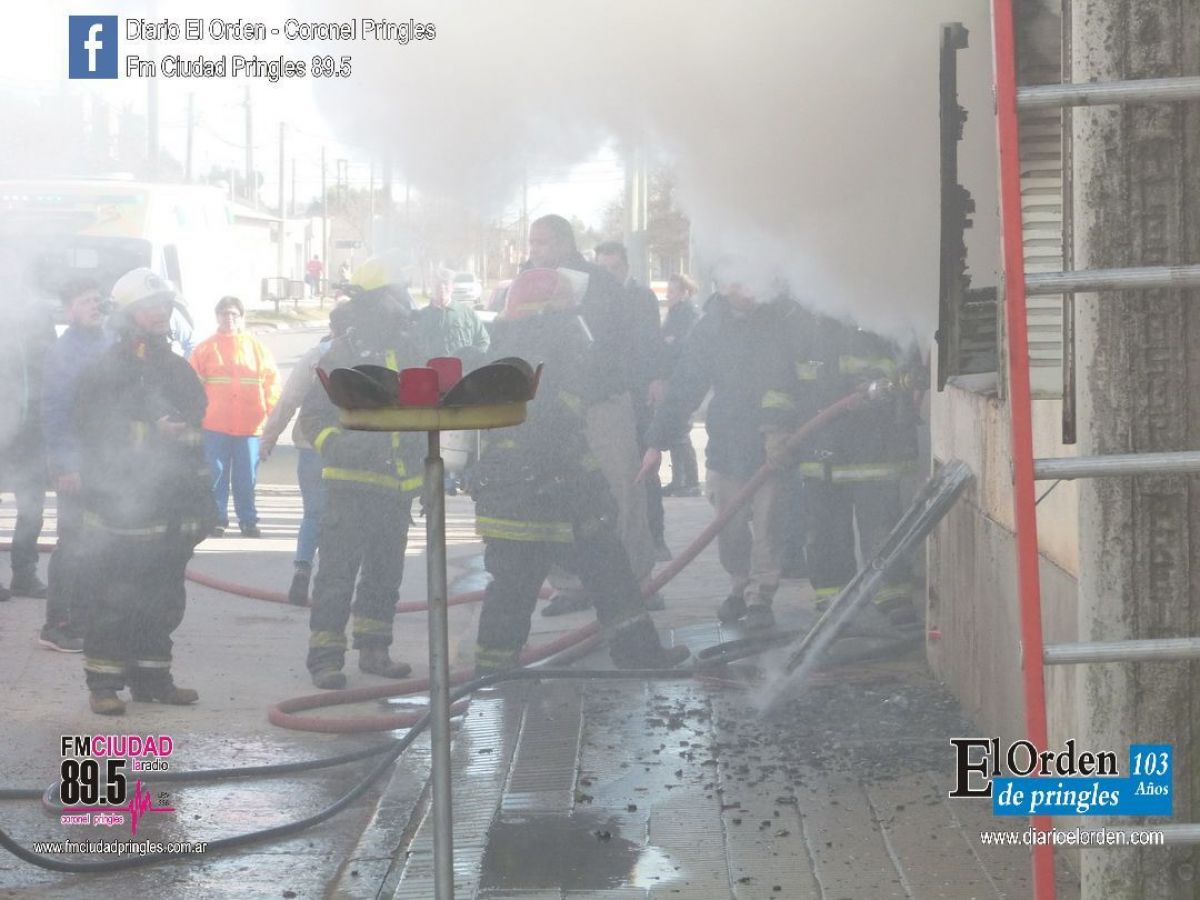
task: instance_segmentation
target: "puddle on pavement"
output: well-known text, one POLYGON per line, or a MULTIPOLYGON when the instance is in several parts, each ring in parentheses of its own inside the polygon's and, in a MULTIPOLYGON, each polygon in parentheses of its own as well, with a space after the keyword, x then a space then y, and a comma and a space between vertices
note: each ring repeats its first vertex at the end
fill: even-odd
POLYGON ((565 816, 527 817, 494 823, 489 831, 487 849, 483 861, 480 888, 594 890, 624 887, 648 888, 682 878, 681 873, 668 855, 658 848, 645 846, 620 836, 617 823, 599 816, 579 813, 565 816))

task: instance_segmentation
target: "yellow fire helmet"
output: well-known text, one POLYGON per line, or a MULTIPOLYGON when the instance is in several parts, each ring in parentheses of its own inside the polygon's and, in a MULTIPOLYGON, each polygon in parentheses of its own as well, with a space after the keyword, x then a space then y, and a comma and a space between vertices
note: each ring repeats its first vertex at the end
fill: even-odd
POLYGON ((396 258, 383 255, 369 258, 355 268, 349 283, 363 292, 372 291, 387 286, 405 287, 409 283, 405 269, 396 258))

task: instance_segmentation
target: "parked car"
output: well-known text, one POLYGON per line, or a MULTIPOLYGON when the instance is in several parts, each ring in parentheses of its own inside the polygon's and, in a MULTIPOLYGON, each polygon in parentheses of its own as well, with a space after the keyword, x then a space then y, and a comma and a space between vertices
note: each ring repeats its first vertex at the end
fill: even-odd
POLYGON ((454 276, 451 295, 451 299, 455 301, 464 301, 473 304, 477 303, 482 295, 482 285, 473 273, 461 272, 454 276))

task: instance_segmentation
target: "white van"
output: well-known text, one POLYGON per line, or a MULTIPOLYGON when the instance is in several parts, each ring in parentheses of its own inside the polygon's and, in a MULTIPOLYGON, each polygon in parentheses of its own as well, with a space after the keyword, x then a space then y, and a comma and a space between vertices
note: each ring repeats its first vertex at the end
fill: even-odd
POLYGON ((64 283, 76 277, 93 277, 106 292, 120 275, 138 266, 147 266, 176 286, 189 308, 197 341, 215 331, 214 305, 221 296, 234 293, 248 303, 257 298, 259 287, 251 266, 240 266, 231 213, 223 191, 216 187, 143 183, 117 180, 0 180, 0 256, 7 266, 20 265, 22 272, 4 274, 6 279, 25 277, 26 286, 46 296, 53 296, 64 283))

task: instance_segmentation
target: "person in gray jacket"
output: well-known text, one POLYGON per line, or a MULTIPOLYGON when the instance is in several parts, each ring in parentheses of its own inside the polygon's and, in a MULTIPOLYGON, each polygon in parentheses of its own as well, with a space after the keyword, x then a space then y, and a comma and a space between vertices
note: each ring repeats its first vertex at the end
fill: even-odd
MULTIPOLYGON (((293 579, 288 592, 289 603, 299 606, 307 606, 314 559, 318 548, 321 515, 326 503, 326 490, 322 477, 320 456, 303 434, 298 419, 292 430, 293 443, 297 450, 297 479, 301 494, 303 512, 297 539, 293 579)), ((264 424, 259 449, 259 461, 265 461, 273 451, 281 435, 298 411, 315 381, 315 370, 334 340, 344 329, 342 307, 336 307, 330 315, 330 333, 300 358, 286 380, 279 400, 264 424)))

